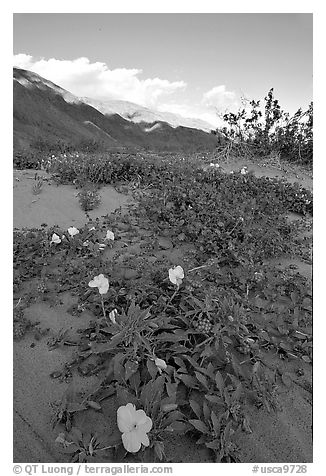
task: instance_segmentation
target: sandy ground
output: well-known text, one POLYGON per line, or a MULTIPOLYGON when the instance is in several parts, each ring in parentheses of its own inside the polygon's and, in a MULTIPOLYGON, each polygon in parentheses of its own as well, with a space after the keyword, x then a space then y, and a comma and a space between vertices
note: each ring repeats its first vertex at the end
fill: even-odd
MULTIPOLYGON (((21 228, 28 228, 39 227, 45 223, 50 226, 57 225, 63 228, 67 228, 71 226, 81 226, 88 221, 86 215, 80 207, 77 196, 77 189, 71 185, 58 185, 44 181, 41 193, 37 195, 33 194, 32 188, 35 182, 34 178, 35 173, 46 178, 50 177, 43 171, 30 170, 24 171, 18 170, 14 172, 13 186, 14 190, 13 201, 13 221, 14 227, 21 228)), ((99 217, 109 214, 119 207, 123 207, 128 203, 129 199, 124 195, 118 193, 112 186, 106 186, 100 189, 101 202, 99 207, 89 212, 89 217, 94 218, 99 217)))
MULTIPOLYGON (((68 384, 50 378, 50 374, 58 369, 74 355, 74 347, 66 346, 50 351, 46 342, 61 330, 68 329, 70 340, 77 338, 77 329, 86 327, 90 317, 85 312, 79 317, 70 316, 66 311, 72 299, 67 295, 62 304, 52 307, 45 303, 34 304, 26 310, 26 316, 33 322, 39 322, 40 329, 50 329, 48 335, 36 340, 30 333, 22 341, 14 342, 14 452, 13 459, 15 463, 60 462, 69 462, 67 455, 62 454, 53 442, 61 430, 51 428, 51 418, 53 414, 50 403, 59 402, 68 384)), ((299 364, 296 362, 287 369, 295 382, 290 389, 284 386, 279 397, 281 409, 278 413, 269 413, 261 410, 249 409, 253 434, 240 433, 237 438, 241 451, 240 457, 243 462, 312 462, 311 412, 312 408, 310 369, 308 364, 300 362, 300 366, 306 370, 301 382, 295 376, 295 371, 299 364)), ((32 187, 35 171, 14 171, 14 226, 18 228, 29 227, 39 227, 43 223, 64 227, 79 226, 86 222, 87 218, 80 208, 76 196, 76 189, 72 186, 58 186, 45 183, 40 195, 32 195, 32 187)), ((116 425, 116 403, 114 398, 110 398, 103 402, 102 412, 93 410, 80 413, 78 417, 90 431, 110 435, 116 425)), ((188 437, 179 437, 167 441, 167 457, 174 462, 209 462, 208 453, 194 444, 188 437)), ((101 189, 102 205, 90 214, 93 218, 104 215, 128 204, 128 198, 108 186, 101 189)), ((83 377, 73 374, 73 382, 76 389, 85 392, 96 383, 97 377, 83 377)), ((233 170, 249 163, 224 164, 224 168, 233 170)), ((301 178, 307 187, 312 188, 312 179, 306 176, 301 178)), ((258 175, 267 175, 265 166, 254 171, 258 175)), ((306 269, 298 269, 305 275, 309 275, 311 269, 309 264, 306 269)), ((298 180, 294 173, 292 180, 298 180)), ((172 254, 178 250, 168 250, 172 254)), ((131 247, 127 250, 137 252, 131 247)), ((274 176, 278 171, 274 169, 274 176)))
POLYGON ((305 188, 311 190, 313 189, 313 181, 312 174, 303 169, 289 165, 276 166, 270 165, 267 160, 265 164, 262 159, 258 164, 258 162, 246 159, 230 159, 226 161, 221 161, 220 165, 222 170, 226 172, 234 171, 240 171, 245 165, 248 169, 248 172, 253 172, 258 177, 262 176, 281 179, 285 179, 289 182, 293 183, 297 182, 305 188))

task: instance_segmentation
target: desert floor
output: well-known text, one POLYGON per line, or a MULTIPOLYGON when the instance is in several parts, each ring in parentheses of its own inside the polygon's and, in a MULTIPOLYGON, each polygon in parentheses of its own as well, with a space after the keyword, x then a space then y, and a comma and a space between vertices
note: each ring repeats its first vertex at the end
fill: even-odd
MULTIPOLYGON (((77 341, 78 329, 86 328, 91 316, 86 312, 77 317, 67 312, 74 298, 68 293, 61 295, 60 303, 52 307, 46 302, 33 303, 26 311, 26 316, 33 322, 38 322, 41 330, 49 329, 48 335, 37 340, 33 334, 27 334, 22 340, 14 342, 14 462, 68 462, 67 456, 60 452, 54 443, 59 431, 52 428, 51 419, 53 413, 51 404, 60 401, 68 384, 49 376, 73 357, 74 345, 67 345, 50 350, 47 341, 63 330, 69 330, 69 342, 77 341)), ((312 395, 311 364, 294 361, 283 363, 293 378, 294 386, 281 390, 279 412, 269 413, 252 409, 251 422, 253 434, 239 434, 238 441, 241 451, 241 461, 246 462, 312 462, 312 395), (300 365, 305 373, 299 378, 295 371, 300 365)), ((87 218, 79 205, 76 197, 77 189, 71 185, 57 185, 49 180, 44 183, 42 191, 39 195, 32 194, 32 185, 35 173, 49 179, 45 172, 29 170, 15 170, 13 176, 14 212, 14 227, 18 229, 57 225, 65 229, 71 226, 81 226, 87 222, 87 218)), ((245 165, 257 175, 273 176, 301 183, 304 187, 312 189, 312 177, 305 172, 291 169, 283 170, 271 165, 264 166, 246 162, 236 161, 221 164, 225 172, 238 169, 245 165)), ((209 462, 205 449, 200 449, 185 436, 177 436, 168 441, 166 452, 169 460, 177 462, 209 462)), ((90 410, 78 416, 85 419, 83 426, 90 430, 109 434, 113 431, 112 424, 116 409, 114 398, 103 401, 102 412, 90 410)), ((121 207, 122 212, 132 201, 130 194, 121 193, 111 186, 106 186, 101 189, 102 202, 99 208, 88 214, 94 219, 113 212, 121 207)), ((285 269, 290 267, 311 280, 311 265, 303 260, 277 259, 274 264, 285 269)), ((142 239, 151 230, 134 228, 127 247, 121 248, 121 252, 137 256, 142 239)), ((97 375, 85 377, 76 374, 72 377, 75 388, 86 393, 97 383, 97 375)), ((153 255, 157 258, 164 255, 177 256, 181 251, 166 244, 153 255)), ((272 369, 275 364, 275 357, 271 354, 269 362, 272 369)), ((297 216, 289 214, 289 220, 298 220, 297 216)), ((311 239, 311 231, 302 237, 311 239)))

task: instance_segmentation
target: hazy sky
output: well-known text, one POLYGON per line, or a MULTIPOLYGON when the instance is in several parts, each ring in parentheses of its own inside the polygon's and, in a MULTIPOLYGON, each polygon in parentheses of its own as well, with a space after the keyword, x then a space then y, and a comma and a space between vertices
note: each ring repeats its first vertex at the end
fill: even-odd
POLYGON ((270 88, 274 87, 275 95, 284 109, 292 113, 300 107, 305 108, 312 99, 312 14, 249 14, 223 14, 219 13, 185 14, 109 14, 59 14, 50 13, 46 14, 14 14, 14 45, 15 65, 32 70, 79 96, 87 96, 99 99, 112 98, 127 100, 161 110, 167 110, 191 117, 198 117, 214 123, 216 119, 216 108, 222 112, 226 109, 237 109, 242 93, 250 99, 262 99, 270 88))

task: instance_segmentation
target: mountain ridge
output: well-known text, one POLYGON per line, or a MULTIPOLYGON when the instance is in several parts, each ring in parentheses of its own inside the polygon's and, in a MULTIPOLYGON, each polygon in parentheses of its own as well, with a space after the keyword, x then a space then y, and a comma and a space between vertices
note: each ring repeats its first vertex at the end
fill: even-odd
POLYGON ((111 100, 98 100, 86 97, 79 98, 86 103, 97 109, 104 114, 108 115, 117 113, 122 117, 132 122, 139 123, 143 122, 148 123, 152 123, 156 121, 166 122, 174 128, 180 126, 201 130, 208 132, 215 129, 212 125, 198 118, 189 118, 167 111, 160 111, 148 108, 132 102, 128 101, 109 99, 111 100))
POLYGON ((83 141, 100 142, 106 149, 119 148, 132 148, 159 151, 187 151, 214 150, 218 142, 218 137, 201 130, 180 126, 173 127, 168 123, 163 121, 143 122, 134 123, 116 113, 104 114, 68 91, 31 71, 14 68, 13 102, 14 124, 14 149, 33 148, 34 141, 41 140, 50 144, 60 141, 77 144, 83 141))

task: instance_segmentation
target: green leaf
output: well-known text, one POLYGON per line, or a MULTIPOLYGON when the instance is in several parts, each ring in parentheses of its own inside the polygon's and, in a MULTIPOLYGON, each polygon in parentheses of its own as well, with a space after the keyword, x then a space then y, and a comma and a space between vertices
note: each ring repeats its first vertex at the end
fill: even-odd
POLYGON ((215 377, 215 379, 216 385, 219 390, 221 394, 223 394, 224 386, 224 381, 222 376, 220 372, 218 371, 217 370, 215 377))
POLYGON ((178 408, 178 404, 174 403, 163 403, 163 401, 162 400, 160 407, 162 411, 166 413, 176 410, 178 408))
POLYGON ((197 379, 202 385, 208 389, 209 388, 208 383, 206 377, 199 372, 195 371, 195 374, 197 379))
POLYGON ((132 389, 135 390, 135 393, 138 394, 139 386, 140 388, 141 379, 139 371, 133 373, 129 379, 129 384, 132 389))
POLYGON ((174 398, 175 398, 177 390, 178 384, 179 383, 176 383, 166 382, 166 390, 169 397, 174 398))
POLYGON ((122 387, 118 387, 117 390, 117 398, 119 405, 126 405, 127 403, 131 403, 135 404, 137 401, 136 397, 129 392, 128 391, 127 389, 122 387))
POLYGON ((176 342, 185 341, 187 338, 186 334, 184 332, 183 335, 176 335, 173 333, 161 333, 157 338, 157 340, 165 342, 176 342))
POLYGON ((117 381, 121 383, 123 382, 123 378, 125 371, 123 370, 125 370, 122 364, 122 362, 125 358, 125 354, 121 353, 117 353, 113 359, 114 365, 114 376, 117 381))
POLYGON ((81 448, 76 444, 74 443, 70 444, 68 445, 70 446, 65 447, 63 450, 64 453, 66 454, 70 454, 74 453, 79 449, 81 448))
POLYGON ((293 291, 290 296, 291 296, 291 299, 294 305, 295 303, 295 306, 298 302, 298 296, 297 292, 293 291))
POLYGON ((298 331, 296 331, 293 336, 298 339, 303 340, 305 340, 309 337, 306 335, 304 335, 298 331))
POLYGON ((164 430, 174 432, 174 433, 185 434, 188 430, 189 432, 190 427, 188 423, 179 421, 175 421, 169 425, 169 426, 164 430))
POLYGON ((94 354, 98 354, 102 353, 109 352, 115 349, 122 340, 122 335, 119 333, 110 340, 112 341, 105 343, 99 343, 91 342, 91 352, 94 354))
POLYGON ((114 386, 112 385, 109 386, 109 387, 102 389, 101 390, 98 394, 98 400, 100 401, 112 396, 116 393, 116 390, 114 386))
POLYGON ((83 439, 82 432, 79 428, 75 427, 72 427, 69 433, 69 436, 71 436, 75 442, 82 442, 82 437, 83 439))
POLYGON ((154 399, 159 400, 160 402, 163 389, 164 389, 165 377, 166 376, 162 375, 158 377, 153 382, 153 393, 154 399))
POLYGON ((217 438, 209 442, 207 442, 205 443, 206 447, 207 447, 214 450, 220 448, 221 442, 219 438, 217 438))
POLYGON ((209 402, 219 404, 223 404, 223 400, 219 396, 215 395, 206 394, 205 397, 209 402))
POLYGON ((203 412, 205 420, 209 420, 210 416, 210 411, 209 406, 208 406, 206 401, 204 399, 203 404, 203 412))
POLYGON ((209 433, 209 428, 200 420, 194 419, 189 420, 189 422, 193 427, 202 433, 207 434, 209 433))
POLYGON ((253 429, 252 431, 249 420, 247 416, 245 416, 242 423, 243 430, 248 434, 249 434, 253 433, 253 429))
POLYGON ((157 441, 156 443, 155 441, 154 448, 155 453, 161 462, 165 455, 164 452, 164 443, 162 442, 157 441))
POLYGON ((255 300, 255 304, 258 308, 263 309, 267 307, 268 305, 268 301, 260 298, 258 297, 256 297, 255 300))
POLYGON ((217 416, 213 410, 211 413, 211 419, 213 426, 214 432, 218 435, 220 431, 220 420, 217 416))
POLYGON ((292 349, 289 343, 283 342, 282 341, 279 345, 280 348, 286 351, 291 351, 292 349))
POLYGON ((105 446, 113 447, 118 446, 121 442, 121 433, 118 431, 114 432, 107 438, 106 436, 105 441, 105 446))
POLYGON ((128 381, 131 376, 138 370, 139 364, 136 362, 128 360, 125 364, 125 380, 128 381))
POLYGON ((242 385, 240 382, 232 395, 231 400, 233 402, 239 401, 238 400, 240 399, 243 389, 242 385))
POLYGON ((292 379, 290 375, 291 374, 286 373, 282 374, 282 378, 281 376, 283 382, 287 387, 291 387, 292 383, 292 379))
POLYGON ((303 299, 302 304, 302 308, 306 310, 311 311, 312 309, 312 303, 311 298, 306 297, 306 298, 303 299))
POLYGON ((195 379, 192 377, 188 375, 184 374, 178 374, 178 378, 188 387, 191 388, 195 388, 197 387, 197 383, 195 379))
POLYGON ((152 378, 152 379, 156 379, 155 378, 158 372, 158 369, 154 362, 149 358, 148 357, 146 364, 148 371, 152 378))
POLYGON ((101 405, 98 403, 94 401, 88 400, 90 401, 87 401, 88 406, 93 409, 98 411, 102 409, 101 405))
POLYGON ((200 418, 202 413, 200 405, 195 401, 193 400, 189 400, 189 402, 190 406, 198 418, 200 418))

